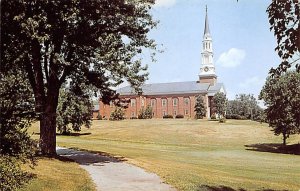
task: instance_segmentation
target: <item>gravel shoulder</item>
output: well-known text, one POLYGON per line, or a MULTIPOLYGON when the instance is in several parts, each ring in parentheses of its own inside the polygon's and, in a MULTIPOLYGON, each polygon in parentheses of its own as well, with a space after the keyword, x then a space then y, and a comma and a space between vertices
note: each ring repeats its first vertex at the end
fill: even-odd
POLYGON ((123 160, 99 154, 76 150, 59 147, 57 147, 57 153, 61 156, 66 157, 73 160, 78 163, 83 169, 87 170, 96 185, 97 190, 106 191, 167 191, 176 191, 176 189, 167 184, 163 183, 159 176, 153 173, 146 172, 144 169, 138 167, 127 163, 123 160))

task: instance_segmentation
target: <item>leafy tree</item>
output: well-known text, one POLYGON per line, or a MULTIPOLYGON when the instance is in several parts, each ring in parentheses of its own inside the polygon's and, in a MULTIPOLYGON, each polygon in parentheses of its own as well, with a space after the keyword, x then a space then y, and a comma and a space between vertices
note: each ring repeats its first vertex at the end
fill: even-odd
POLYGON ((270 29, 274 31, 274 35, 276 36, 277 40, 277 46, 275 49, 282 60, 282 63, 275 69, 272 68, 269 73, 278 75, 283 74, 289 68, 294 65, 299 73, 300 71, 300 59, 299 55, 300 51, 300 5, 299 0, 272 0, 272 1, 267 10, 270 25, 271 25, 270 29))
POLYGON ((110 118, 110 120, 114 120, 113 121, 117 120, 121 120, 125 119, 124 115, 125 115, 124 109, 121 107, 115 107, 115 110, 111 113, 110 118))
MULTIPOLYGON (((24 79, 29 81, 35 98, 35 112, 40 116, 40 144, 42 155, 56 155, 56 110, 58 105, 59 91, 62 86, 68 79, 77 84, 92 85, 99 90, 103 101, 108 104, 111 99, 116 98, 116 92, 111 88, 127 80, 138 92, 140 85, 147 79, 146 66, 142 66, 139 55, 146 49, 155 50, 155 42, 147 37, 148 32, 157 25, 149 13, 154 0, 134 0, 130 1, 120 0, 74 0, 66 1, 62 0, 50 1, 46 0, 32 1, 28 0, 18 1, 2 0, 1 5, 1 64, 7 65, 3 68, 18 68, 26 72, 24 79)), ((82 91, 79 85, 77 91, 82 91)))
POLYGON ((197 96, 195 105, 194 110, 196 112, 195 117, 195 119, 203 119, 201 118, 205 117, 206 113, 206 109, 204 103, 203 97, 200 95, 198 96, 197 96))
POLYGON ((0 77, 1 86, 0 87, 0 107, 1 111, 0 116, 0 188, 4 191, 16 190, 31 179, 31 175, 21 168, 21 164, 26 164, 35 165, 35 156, 37 149, 37 143, 33 140, 30 137, 27 133, 27 129, 35 117, 34 113, 33 100, 30 88, 29 89, 28 81, 23 81, 22 77, 23 73, 18 70, 1 70, 0 77))
POLYGON ((249 94, 239 94, 238 96, 237 94, 235 100, 232 100, 228 101, 226 109, 226 116, 237 116, 237 115, 242 119, 250 119, 254 120, 258 118, 259 118, 260 114, 262 110, 258 105, 256 99, 253 95, 249 94))
POLYGON ((78 95, 77 96, 71 91, 67 89, 64 89, 60 91, 60 95, 58 103, 57 112, 57 127, 61 134, 69 134, 72 130, 75 131, 80 131, 82 125, 86 125, 84 126, 88 128, 91 126, 91 115, 93 107, 90 97, 88 94, 78 95))
POLYGON ((273 77, 272 76, 268 77, 266 82, 260 94, 259 98, 264 100, 267 107, 266 111, 266 117, 267 121, 274 131, 275 135, 283 134, 283 144, 286 145, 286 139, 292 134, 300 133, 300 79, 300 73, 294 72, 288 72, 279 78, 273 77))
POLYGON ((213 101, 216 112, 219 116, 220 119, 223 118, 223 117, 225 114, 227 101, 226 96, 224 93, 220 92, 219 92, 215 94, 213 98, 213 101))

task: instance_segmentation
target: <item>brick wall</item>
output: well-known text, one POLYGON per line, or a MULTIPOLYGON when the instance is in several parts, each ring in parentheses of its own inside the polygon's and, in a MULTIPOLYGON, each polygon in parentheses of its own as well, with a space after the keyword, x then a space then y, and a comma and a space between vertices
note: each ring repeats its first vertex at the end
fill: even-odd
MULTIPOLYGON (((155 100, 152 107, 154 118, 162 118, 164 113, 172 115, 175 117, 175 113, 183 115, 187 118, 193 118, 195 115, 194 109, 196 98, 199 94, 180 94, 176 95, 169 95, 147 96, 122 96, 120 97, 132 100, 136 104, 132 104, 130 101, 128 104, 128 108, 125 109, 125 118, 137 117, 141 108, 143 107, 146 108, 147 104, 151 106, 152 100, 155 100), (173 105, 173 101, 175 98, 177 101, 177 105, 173 105), (162 103, 162 100, 166 100, 166 104, 165 107, 162 103)), ((104 104, 100 99, 99 107, 100 111, 100 115, 108 119, 111 112, 116 108, 112 104, 108 105, 104 104)), ((208 104, 209 99, 207 94, 202 94, 205 103, 208 111, 209 111, 208 104)))

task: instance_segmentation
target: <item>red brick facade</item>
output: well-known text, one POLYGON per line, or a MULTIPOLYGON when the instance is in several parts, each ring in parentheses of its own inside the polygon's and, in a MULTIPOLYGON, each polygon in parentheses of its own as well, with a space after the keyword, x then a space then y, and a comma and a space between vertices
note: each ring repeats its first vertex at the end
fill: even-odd
MULTIPOLYGON (((182 115, 186 118, 193 118, 195 115, 194 109, 196 97, 200 94, 174 94, 172 95, 164 95, 146 96, 148 95, 142 96, 133 96, 135 95, 127 96, 120 96, 123 98, 130 100, 128 106, 125 110, 125 118, 130 119, 128 118, 137 117, 140 111, 144 107, 145 109, 148 105, 151 106, 153 113, 153 118, 163 118, 164 115, 171 115, 174 117, 177 115, 182 115)), ((104 118, 109 119, 111 112, 114 111, 115 107, 113 104, 107 105, 100 101, 99 105, 100 115, 104 118)), ((207 94, 201 94, 207 109, 207 116, 205 117, 210 117, 211 110, 210 105, 211 97, 208 97, 207 94)))

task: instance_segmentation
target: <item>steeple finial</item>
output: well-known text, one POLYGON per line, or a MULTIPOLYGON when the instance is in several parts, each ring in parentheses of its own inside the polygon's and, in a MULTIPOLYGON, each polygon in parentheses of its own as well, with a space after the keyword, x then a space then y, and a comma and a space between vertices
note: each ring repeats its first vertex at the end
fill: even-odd
POLYGON ((208 21, 207 7, 207 4, 206 6, 206 12, 205 23, 204 36, 206 34, 210 34, 209 26, 208 21))

